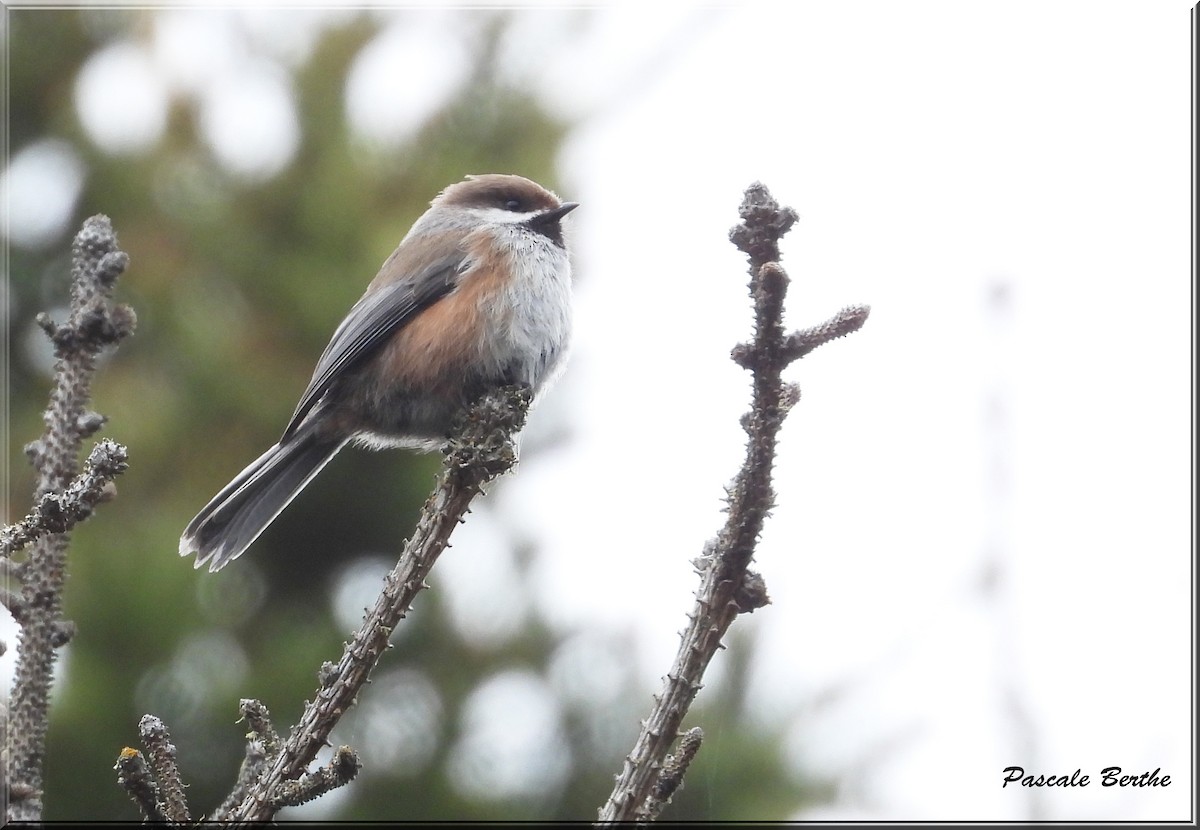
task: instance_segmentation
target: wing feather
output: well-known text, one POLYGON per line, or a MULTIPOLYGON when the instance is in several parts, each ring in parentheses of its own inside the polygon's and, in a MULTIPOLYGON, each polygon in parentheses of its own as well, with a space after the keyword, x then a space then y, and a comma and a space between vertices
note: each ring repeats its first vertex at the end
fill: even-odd
MULTIPOLYGON (((313 376, 281 438, 281 443, 294 433, 309 413, 336 381, 383 346, 394 332, 421 311, 441 299, 455 286, 458 276, 468 263, 465 253, 459 251, 433 261, 417 273, 393 280, 384 287, 369 292, 356 303, 336 330, 317 363, 313 376)), ((384 267, 394 264, 390 260, 384 267)))

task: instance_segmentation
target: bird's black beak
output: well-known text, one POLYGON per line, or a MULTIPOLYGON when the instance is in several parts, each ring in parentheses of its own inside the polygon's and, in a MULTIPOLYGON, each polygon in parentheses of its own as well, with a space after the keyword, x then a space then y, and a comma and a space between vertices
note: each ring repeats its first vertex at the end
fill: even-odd
POLYGON ((565 202, 555 208, 549 209, 533 216, 524 223, 528 228, 545 236, 560 247, 564 246, 562 230, 560 222, 563 217, 579 206, 579 203, 571 202, 565 202))
POLYGON ((565 216, 579 206, 579 203, 571 202, 564 202, 560 206, 541 212, 528 220, 528 224, 533 227, 543 226, 559 222, 565 216))

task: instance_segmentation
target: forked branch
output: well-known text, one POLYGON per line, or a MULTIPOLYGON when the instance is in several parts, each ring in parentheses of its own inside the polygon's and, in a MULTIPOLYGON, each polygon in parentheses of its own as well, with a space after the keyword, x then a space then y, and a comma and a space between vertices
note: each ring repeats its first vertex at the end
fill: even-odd
POLYGON ((745 461, 728 489, 728 519, 694 564, 702 580, 676 658, 617 780, 614 789, 599 813, 600 822, 645 821, 656 817, 668 795, 680 785, 684 772, 677 759, 685 756, 689 762, 699 747, 699 736, 693 729, 682 743, 676 758, 666 762, 687 711, 702 685, 702 677, 730 624, 739 614, 751 612, 769 603, 764 579, 749 567, 766 518, 775 503, 771 480, 779 428, 800 396, 798 385, 783 382, 781 374, 788 365, 824 343, 859 329, 869 314, 868 306, 850 306, 818 326, 785 335, 782 312, 790 279, 780 263, 779 240, 798 219, 792 208, 780 207, 764 186, 756 182, 747 189, 739 211, 742 221, 729 232, 730 240, 750 258, 750 290, 755 312, 754 338, 733 348, 731 358, 753 374, 752 406, 741 422, 748 435, 745 461))
POLYGON ((445 451, 444 465, 434 491, 424 506, 416 529, 386 581, 382 593, 336 664, 326 664, 319 673, 320 686, 286 741, 280 744, 262 704, 244 700, 243 713, 253 730, 243 771, 254 778, 237 782, 242 797, 230 800, 211 818, 234 823, 269 821, 280 808, 302 803, 353 778, 358 770, 358 759, 349 748, 340 748, 327 768, 310 773, 306 771, 342 716, 350 709, 375 666, 388 648, 393 629, 406 616, 416 595, 428 586, 424 580, 473 500, 488 482, 512 468, 518 459, 513 438, 523 425, 532 394, 527 387, 508 387, 486 394, 462 416, 445 451))

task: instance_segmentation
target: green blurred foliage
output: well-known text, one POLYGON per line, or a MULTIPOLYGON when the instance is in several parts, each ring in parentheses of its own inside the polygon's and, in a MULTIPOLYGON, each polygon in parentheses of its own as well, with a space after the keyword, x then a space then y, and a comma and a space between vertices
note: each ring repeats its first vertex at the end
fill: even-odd
MULTIPOLYGON (((329 590, 348 561, 339 551, 395 552, 412 525, 437 469, 436 455, 344 452, 255 544, 250 554, 219 574, 197 573, 175 554, 179 532, 200 506, 279 435, 332 329, 407 228, 441 188, 471 172, 518 172, 555 188, 554 155, 569 126, 553 119, 529 92, 495 81, 495 46, 511 13, 462 10, 462 25, 475 47, 471 82, 395 152, 375 153, 354 140, 340 113, 347 69, 381 26, 379 15, 358 12, 328 29, 292 78, 303 138, 292 164, 269 181, 250 185, 224 172, 197 134, 194 102, 175 97, 165 138, 144 155, 109 156, 90 143, 73 108, 74 80, 91 54, 114 38, 147 38, 155 11, 10 9, 11 151, 44 136, 65 138, 86 161, 86 186, 71 227, 49 250, 11 250, 11 458, 20 459, 19 445, 37 436, 48 385, 47 347, 32 331, 36 311, 63 307, 67 293, 69 237, 88 214, 107 213, 132 261, 117 294, 138 312, 138 332, 100 367, 93 404, 110 419, 102 433, 129 445, 131 468, 119 483, 119 496, 74 533, 66 609, 79 631, 63 658, 47 752, 46 820, 135 819, 137 813, 114 781, 113 763, 122 746, 136 744, 138 719, 149 710, 170 726, 195 814, 213 808, 230 788, 244 748, 245 727, 234 722, 240 697, 256 697, 268 704, 281 731, 296 719, 323 660, 337 659, 346 635, 332 614, 329 590)), ((423 596, 366 697, 402 669, 426 677, 436 691, 435 749, 420 763, 389 771, 364 754, 365 769, 332 817, 348 819, 592 819, 650 703, 650 690, 635 688, 627 658, 615 692, 591 701, 582 695, 560 702, 568 766, 555 786, 533 798, 470 797, 449 770, 465 701, 486 679, 515 668, 543 678, 568 637, 532 618, 505 643, 481 648, 456 633, 435 590, 423 596)), ((781 736, 750 725, 734 669, 721 686, 707 688, 689 725, 702 725, 711 736, 665 819, 780 819, 823 792, 809 792, 787 777, 781 762, 781 736)), ((13 463, 10 515, 24 514, 33 478, 24 463, 13 463)), ((354 712, 333 739, 365 738, 354 712)), ((600 646, 618 654, 628 647, 615 641, 600 646)))

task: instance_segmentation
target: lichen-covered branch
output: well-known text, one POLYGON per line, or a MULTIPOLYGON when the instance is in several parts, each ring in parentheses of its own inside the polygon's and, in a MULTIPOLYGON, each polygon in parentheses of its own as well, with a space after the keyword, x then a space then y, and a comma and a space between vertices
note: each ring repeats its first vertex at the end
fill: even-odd
POLYGON ((176 749, 163 722, 155 716, 145 715, 139 725, 139 733, 150 761, 136 749, 126 747, 120 752, 115 768, 118 772, 118 782, 138 807, 146 821, 188 825, 192 823, 182 782, 176 762, 176 749))
MULTIPOLYGON (((119 249, 109 218, 97 215, 85 221, 72 246, 72 283, 69 320, 60 326, 43 313, 36 320, 54 343, 56 362, 50 403, 43 417, 45 428, 42 437, 25 447, 37 473, 35 500, 44 511, 48 506, 43 496, 67 491, 78 473, 81 443, 97 431, 105 419, 87 408, 97 355, 133 332, 136 320, 128 306, 110 304, 116 281, 128 264, 128 256, 119 249)), ((69 641, 74 627, 62 617, 62 594, 66 565, 67 535, 64 528, 39 535, 24 551, 24 562, 11 562, 7 572, 20 584, 11 603, 19 608, 21 628, 11 701, 6 769, 10 799, 7 818, 16 821, 38 821, 42 813, 43 762, 50 690, 57 649, 69 641)))
POLYGON ((327 792, 350 782, 356 777, 361 768, 361 764, 356 753, 348 746, 340 746, 329 763, 315 771, 304 773, 298 780, 281 782, 275 795, 270 798, 268 806, 274 811, 289 806, 297 806, 317 798, 327 792))
POLYGON ((279 736, 271 722, 269 712, 264 704, 254 699, 242 699, 239 706, 243 719, 250 728, 246 750, 235 785, 223 802, 208 818, 208 822, 226 822, 234 810, 241 805, 250 789, 260 777, 267 766, 278 757, 280 746, 279 736))
POLYGON ((115 478, 127 469, 127 448, 106 438, 95 446, 85 462, 84 469, 62 492, 45 492, 37 504, 22 521, 0 528, 0 557, 7 557, 47 534, 66 532, 89 516, 97 504, 111 497, 112 491, 111 485, 115 478))
POLYGON ((190 823, 191 819, 176 759, 176 747, 171 743, 168 731, 162 720, 152 715, 145 715, 139 725, 139 732, 148 754, 151 768, 158 785, 158 795, 161 811, 169 822, 184 824, 190 823))
MULTIPOLYGON (((434 491, 424 506, 416 529, 386 581, 382 593, 336 664, 325 664, 319 675, 321 684, 287 739, 275 754, 268 750, 261 774, 247 788, 241 801, 221 817, 232 823, 270 821, 281 807, 296 805, 353 778, 358 770, 358 759, 348 747, 338 750, 329 766, 309 774, 308 768, 342 716, 350 709, 375 666, 388 647, 393 628, 406 616, 416 595, 427 586, 424 580, 475 496, 482 492, 484 485, 513 467, 517 459, 513 437, 522 428, 531 396, 528 387, 508 387, 486 394, 463 414, 445 451, 444 465, 434 491)), ((260 740, 268 729, 265 708, 248 713, 244 701, 243 712, 260 740), (249 715, 261 719, 256 726, 249 715)))
MULTIPOLYGON (((790 363, 827 341, 859 329, 870 311, 865 305, 848 308, 819 326, 785 335, 782 317, 789 278, 780 263, 779 240, 798 219, 794 210, 779 205, 762 184, 756 183, 748 188, 739 211, 742 221, 730 231, 730 240, 750 258, 750 290, 755 312, 754 338, 733 348, 731 358, 752 373, 752 406, 741 422, 748 435, 745 461, 728 490, 728 520, 694 564, 702 579, 676 658, 617 780, 614 789, 599 813, 601 823, 654 819, 663 799, 654 798, 655 789, 664 782, 677 787, 684 772, 675 766, 667 777, 666 759, 691 704, 702 685, 702 677, 730 624, 740 613, 748 613, 769 603, 764 579, 749 567, 767 515, 775 504, 771 480, 778 432, 789 411, 800 399, 799 387, 782 381, 781 373, 790 363)), ((700 748, 694 740, 676 754, 689 759, 700 748)))
POLYGON ((141 752, 130 747, 124 747, 120 753, 115 768, 118 772, 118 784, 130 797, 138 807, 145 821, 158 823, 167 821, 167 816, 163 812, 157 784, 141 752))
POLYGON ((667 757, 647 798, 637 815, 639 822, 657 819, 664 807, 669 804, 673 795, 682 785, 683 778, 703 741, 703 732, 699 727, 692 727, 681 737, 676 754, 667 757))

